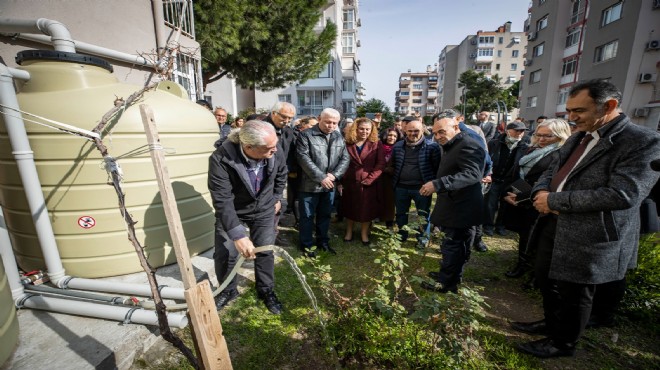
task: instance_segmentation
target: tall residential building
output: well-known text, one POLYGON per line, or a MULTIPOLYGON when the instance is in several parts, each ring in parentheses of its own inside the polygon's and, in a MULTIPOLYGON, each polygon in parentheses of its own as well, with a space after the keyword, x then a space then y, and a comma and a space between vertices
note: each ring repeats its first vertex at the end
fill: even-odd
POLYGON ((458 45, 448 45, 444 47, 439 56, 439 81, 437 107, 441 109, 451 108, 461 103, 463 89, 458 87, 458 81, 461 74, 469 69, 481 72, 490 77, 497 75, 501 78, 501 83, 503 87, 507 88, 520 79, 527 46, 527 42, 524 32, 511 32, 511 22, 507 22, 493 31, 477 31, 476 35, 469 35, 458 45))
POLYGON ((337 25, 337 33, 335 47, 330 51, 332 59, 319 74, 316 78, 307 81, 268 91, 240 89, 231 78, 224 78, 217 82, 207 86, 207 94, 212 96, 214 105, 224 105, 232 115, 249 108, 270 109, 278 100, 289 102, 296 106, 298 116, 307 115, 318 115, 324 108, 331 107, 341 112, 343 117, 355 117, 357 101, 361 98, 362 88, 357 79, 359 70, 358 49, 361 45, 358 35, 358 29, 361 25, 359 14, 359 0, 328 0, 325 5, 320 11, 323 13, 315 27, 316 31, 320 33, 330 21, 337 25))
POLYGON ((395 112, 401 115, 409 115, 417 112, 421 117, 433 115, 436 111, 436 106, 438 82, 437 64, 435 69, 429 65, 426 72, 412 72, 409 69, 407 73, 400 74, 399 81, 399 89, 396 93, 395 102, 395 112))
POLYGON ((635 123, 656 129, 660 118, 660 96, 657 80, 660 56, 660 35, 657 31, 660 24, 660 0, 594 1, 583 0, 565 1, 533 0, 530 5, 527 26, 527 37, 529 41, 524 80, 521 86, 521 115, 532 122, 538 115, 566 117, 565 105, 570 88, 578 81, 599 78, 608 79, 623 92, 621 108, 635 123))

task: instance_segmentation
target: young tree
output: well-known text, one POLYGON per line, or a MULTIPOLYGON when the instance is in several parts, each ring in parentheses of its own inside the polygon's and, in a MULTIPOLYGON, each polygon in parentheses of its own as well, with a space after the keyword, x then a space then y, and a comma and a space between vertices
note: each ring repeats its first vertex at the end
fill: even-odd
POLYGON ((394 120, 394 117, 390 109, 385 102, 379 99, 373 98, 363 102, 358 105, 356 109, 357 117, 365 117, 367 113, 382 113, 382 119, 384 123, 382 124, 381 128, 385 127, 389 127, 394 120))
POLYGON ((496 111, 498 103, 504 103, 509 111, 517 105, 517 96, 513 95, 513 91, 517 95, 517 84, 506 89, 502 87, 501 78, 496 74, 489 78, 482 72, 477 72, 473 70, 468 70, 459 76, 459 88, 464 88, 465 92, 461 99, 462 103, 454 107, 461 112, 465 107, 465 112, 468 117, 473 113, 482 110, 496 111))
POLYGON ((319 34, 313 31, 322 14, 322 8, 328 0, 196 0, 194 4, 196 39, 202 47, 202 70, 204 86, 229 74, 243 87, 268 90, 284 86, 298 81, 303 82, 316 76, 331 60, 330 51, 334 46, 337 29, 335 24, 329 22, 319 34))

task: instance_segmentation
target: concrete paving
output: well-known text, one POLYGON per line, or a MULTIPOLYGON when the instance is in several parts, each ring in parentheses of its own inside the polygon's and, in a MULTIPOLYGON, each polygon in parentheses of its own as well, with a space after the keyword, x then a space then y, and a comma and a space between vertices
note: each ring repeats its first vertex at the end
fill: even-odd
MULTIPOLYGON (((172 347, 160 337, 158 328, 134 324, 125 324, 118 322, 29 309, 18 310, 19 330, 19 342, 11 357, 2 365, 1 370, 44 369, 129 369, 135 360, 153 346, 172 347)), ((196 277, 201 280, 208 275, 213 286, 217 286, 211 250, 192 258, 196 277)), ((178 273, 178 266, 174 264, 160 268, 157 273, 158 284, 179 287, 183 286, 178 273)), ((142 272, 123 276, 107 278, 102 280, 147 284, 146 274, 142 272)), ((245 285, 248 279, 254 280, 253 266, 251 262, 246 262, 238 273, 246 279, 238 279, 245 285)))

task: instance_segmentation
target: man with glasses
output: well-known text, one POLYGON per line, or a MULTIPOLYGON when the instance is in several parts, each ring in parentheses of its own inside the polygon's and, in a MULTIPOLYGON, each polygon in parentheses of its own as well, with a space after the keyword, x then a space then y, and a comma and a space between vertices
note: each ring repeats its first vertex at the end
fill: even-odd
POLYGON ((275 129, 278 139, 278 147, 280 154, 286 159, 288 158, 290 150, 293 150, 291 145, 294 145, 295 135, 293 128, 288 125, 294 118, 296 114, 296 110, 295 106, 287 102, 278 102, 273 107, 269 115, 263 121, 270 123, 275 129))
POLYGON ((321 113, 318 124, 298 135, 296 146, 297 161, 301 169, 299 200, 300 219, 299 240, 302 251, 309 257, 313 257, 317 254, 311 249, 315 244, 318 248, 331 253, 335 251, 330 247, 328 233, 330 222, 335 186, 347 170, 350 159, 343 137, 337 129, 341 114, 336 110, 331 108, 325 108, 321 113), (316 245, 313 238, 314 229, 316 230, 316 245))
POLYGON ((214 112, 214 115, 219 128, 220 138, 221 142, 225 140, 229 134, 231 130, 231 125, 227 123, 227 111, 221 107, 217 107, 214 112))
POLYGON ((395 219, 403 242, 408 239, 408 231, 404 230, 404 226, 408 224, 408 215, 412 201, 414 201, 417 212, 424 220, 424 224, 420 225, 420 232, 417 236, 419 247, 425 247, 429 241, 430 233, 429 215, 432 199, 431 194, 423 195, 419 192, 423 184, 434 179, 440 162, 440 148, 438 144, 424 137, 424 126, 419 118, 409 116, 403 119, 406 124, 404 129, 405 139, 394 144, 392 151, 393 179, 395 210, 395 219))
MULTIPOLYGON (((231 133, 223 144, 211 155, 209 163, 208 185, 215 209, 216 221, 214 262, 218 281, 221 285, 234 267, 240 255, 248 259, 254 259, 254 265, 257 294, 272 314, 281 314, 282 306, 274 292, 274 259, 272 251, 255 253, 255 246, 265 246, 273 244, 275 239, 274 218, 281 208, 280 202, 287 178, 286 164, 283 157, 275 155, 278 150, 278 140, 272 125, 261 121, 252 120, 247 122, 242 128, 231 133)), ((238 295, 236 276, 218 296, 216 307, 220 310, 238 295)))
POLYGON ((472 228, 481 223, 483 202, 481 181, 483 177, 486 153, 483 144, 459 129, 458 112, 450 109, 436 114, 433 118, 433 132, 435 141, 442 146, 443 153, 436 177, 422 186, 419 192, 423 197, 437 193, 436 203, 430 221, 442 230, 445 236, 441 246, 442 259, 440 272, 428 272, 437 284, 422 282, 422 288, 441 293, 451 292, 456 293, 463 274, 463 268, 469 256, 472 228))

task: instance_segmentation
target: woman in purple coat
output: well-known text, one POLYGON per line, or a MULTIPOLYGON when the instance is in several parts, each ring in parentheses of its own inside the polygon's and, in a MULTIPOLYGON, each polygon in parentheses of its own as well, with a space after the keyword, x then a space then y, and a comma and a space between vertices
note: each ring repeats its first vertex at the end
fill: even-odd
POLYGON ((372 221, 381 215, 381 206, 382 202, 380 188, 377 181, 381 175, 385 165, 385 154, 382 145, 378 139, 378 133, 375 125, 369 118, 359 118, 354 122, 346 136, 346 145, 350 158, 350 164, 342 179, 342 212, 347 221, 346 232, 344 238, 345 243, 353 240, 353 226, 355 222, 361 223, 361 240, 364 245, 369 245, 369 228, 372 221))

